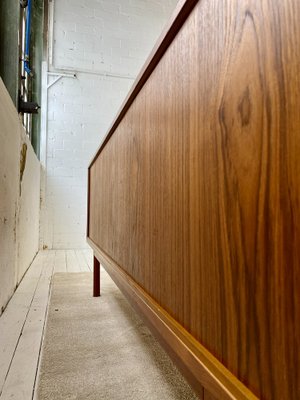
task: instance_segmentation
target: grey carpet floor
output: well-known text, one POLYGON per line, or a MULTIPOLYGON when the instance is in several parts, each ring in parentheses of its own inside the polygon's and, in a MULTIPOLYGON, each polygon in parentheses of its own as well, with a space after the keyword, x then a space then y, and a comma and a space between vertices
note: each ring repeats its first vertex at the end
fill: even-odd
POLYGON ((37 396, 38 400, 74 400, 130 400, 146 399, 155 400, 196 400, 197 397, 144 324, 106 273, 101 271, 102 285, 102 294, 100 298, 92 298, 92 273, 56 273, 53 278, 51 295, 38 382, 37 396))

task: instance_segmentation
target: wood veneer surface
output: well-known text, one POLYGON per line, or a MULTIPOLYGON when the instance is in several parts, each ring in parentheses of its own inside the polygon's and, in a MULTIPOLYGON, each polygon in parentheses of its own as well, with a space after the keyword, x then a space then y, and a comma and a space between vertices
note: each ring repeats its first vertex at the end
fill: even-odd
POLYGON ((206 390, 204 390, 204 395, 203 400, 216 400, 215 397, 214 397, 206 390))
POLYGON ((89 237, 119 265, 198 340, 260 398, 271 400, 295 400, 300 398, 299 353, 300 321, 300 156, 300 3, 292 0, 201 0, 196 6, 90 168, 89 237))

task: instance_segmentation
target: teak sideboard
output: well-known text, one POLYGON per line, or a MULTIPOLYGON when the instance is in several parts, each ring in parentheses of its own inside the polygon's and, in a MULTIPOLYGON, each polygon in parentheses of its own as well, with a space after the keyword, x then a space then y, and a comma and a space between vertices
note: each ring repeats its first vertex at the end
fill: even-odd
POLYGON ((95 277, 95 295, 99 294, 99 261, 103 265, 149 326, 202 399, 241 399, 300 400, 300 0, 188 0, 179 2, 169 23, 140 74, 89 167, 88 210, 88 241, 94 251, 95 277))

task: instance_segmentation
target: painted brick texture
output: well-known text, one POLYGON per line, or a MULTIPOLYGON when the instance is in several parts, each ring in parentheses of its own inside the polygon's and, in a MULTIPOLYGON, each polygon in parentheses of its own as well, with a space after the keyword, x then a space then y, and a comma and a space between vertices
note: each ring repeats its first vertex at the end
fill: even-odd
POLYGON ((86 248, 86 225, 87 167, 139 71, 151 51, 167 20, 175 7, 177 0, 56 0, 54 4, 53 44, 52 69, 63 69, 69 71, 78 71, 76 79, 63 77, 49 89, 48 98, 47 165, 46 171, 47 181, 45 199, 45 208, 42 233, 42 244, 50 248, 86 248))

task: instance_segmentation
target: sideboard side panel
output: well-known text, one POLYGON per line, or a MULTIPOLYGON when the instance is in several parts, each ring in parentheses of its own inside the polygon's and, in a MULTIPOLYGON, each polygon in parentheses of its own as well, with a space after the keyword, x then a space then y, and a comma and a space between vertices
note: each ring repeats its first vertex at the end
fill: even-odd
POLYGON ((164 309, 261 399, 294 400, 300 398, 299 356, 300 320, 300 245, 300 134, 300 3, 290 0, 201 0, 194 9, 90 168, 89 237, 150 295, 164 309))

